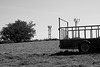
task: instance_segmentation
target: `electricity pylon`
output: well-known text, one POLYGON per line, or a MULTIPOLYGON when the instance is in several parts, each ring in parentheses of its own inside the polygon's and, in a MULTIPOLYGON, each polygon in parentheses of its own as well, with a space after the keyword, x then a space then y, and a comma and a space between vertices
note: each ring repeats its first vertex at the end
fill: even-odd
POLYGON ((48 39, 51 39, 51 30, 52 26, 48 26, 48 39))
POLYGON ((75 23, 75 39, 77 36, 77 25, 80 20, 81 19, 74 18, 73 20, 75 23))

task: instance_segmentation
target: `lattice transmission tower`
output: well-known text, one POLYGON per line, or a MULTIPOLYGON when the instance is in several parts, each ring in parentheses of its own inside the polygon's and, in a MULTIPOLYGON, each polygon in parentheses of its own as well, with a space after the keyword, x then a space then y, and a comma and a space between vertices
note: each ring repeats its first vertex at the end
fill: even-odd
POLYGON ((52 26, 48 26, 48 39, 51 39, 51 30, 52 26))
POLYGON ((77 24, 79 23, 80 19, 74 18, 73 20, 75 23, 75 37, 77 37, 77 24))

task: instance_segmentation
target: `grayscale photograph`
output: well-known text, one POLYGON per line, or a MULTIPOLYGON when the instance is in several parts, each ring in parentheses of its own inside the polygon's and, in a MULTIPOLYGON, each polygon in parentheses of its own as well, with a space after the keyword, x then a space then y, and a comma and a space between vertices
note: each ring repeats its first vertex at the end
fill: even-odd
POLYGON ((100 0, 0 0, 0 67, 100 67, 100 0))

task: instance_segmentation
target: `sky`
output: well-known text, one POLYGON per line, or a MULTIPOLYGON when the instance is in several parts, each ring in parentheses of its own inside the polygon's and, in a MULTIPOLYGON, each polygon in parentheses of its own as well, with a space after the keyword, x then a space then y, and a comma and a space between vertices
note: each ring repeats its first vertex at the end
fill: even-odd
MULTIPOLYGON (((44 39, 48 38, 48 26, 52 26, 51 31, 52 29, 51 34, 51 38, 57 38, 59 37, 58 28, 59 26, 58 21, 58 17, 60 17, 69 22, 69 26, 74 26, 74 23, 73 19, 75 18, 79 18, 80 19, 80 23, 79 21, 78 25, 89 25, 100 24, 100 0, 0 0, 0 29, 1 31, 2 27, 6 26, 6 24, 10 23, 14 23, 16 19, 17 20, 18 19, 29 22, 30 21, 34 21, 32 22, 37 24, 36 25, 34 28, 36 29, 36 33, 34 39, 44 39)), ((63 24, 65 24, 65 22, 60 22, 63 24)))

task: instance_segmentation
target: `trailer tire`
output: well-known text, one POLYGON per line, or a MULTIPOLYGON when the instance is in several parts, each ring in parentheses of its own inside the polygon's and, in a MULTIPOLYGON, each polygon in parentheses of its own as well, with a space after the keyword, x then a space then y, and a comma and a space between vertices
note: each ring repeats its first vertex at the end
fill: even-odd
POLYGON ((87 53, 91 52, 91 47, 89 43, 85 42, 83 43, 81 43, 78 48, 80 53, 87 53))

